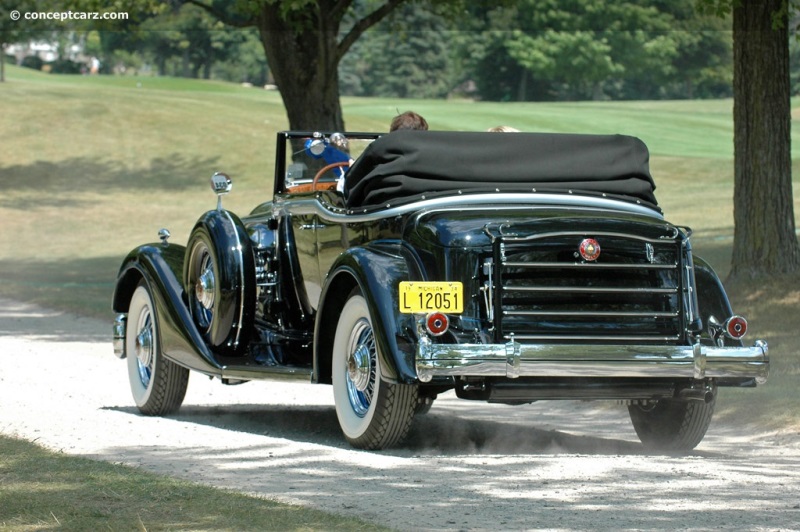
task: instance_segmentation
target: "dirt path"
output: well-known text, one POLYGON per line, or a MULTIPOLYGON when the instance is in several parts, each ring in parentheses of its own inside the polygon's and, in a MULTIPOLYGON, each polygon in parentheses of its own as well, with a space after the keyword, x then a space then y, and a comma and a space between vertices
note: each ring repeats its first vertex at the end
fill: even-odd
POLYGON ((542 403, 521 407, 464 402, 448 396, 437 401, 429 414, 419 418, 405 447, 380 453, 353 451, 341 439, 328 386, 264 382, 227 387, 193 373, 183 410, 171 419, 138 416, 129 394, 125 363, 112 356, 109 323, 78 318, 0 299, 0 432, 25 438, 64 452, 134 465, 155 472, 366 519, 403 530, 640 529, 800 530, 800 437, 795 434, 744 434, 737 427, 714 424, 700 447, 691 456, 656 456, 643 454, 622 406, 589 403, 542 403))

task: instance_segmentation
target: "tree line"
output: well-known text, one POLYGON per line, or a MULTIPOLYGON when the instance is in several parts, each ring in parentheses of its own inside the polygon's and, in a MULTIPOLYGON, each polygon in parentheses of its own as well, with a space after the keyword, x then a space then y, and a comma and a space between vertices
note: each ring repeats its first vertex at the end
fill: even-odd
MULTIPOLYGON (((363 96, 435 98, 462 96, 494 101, 533 101, 554 100, 715 98, 732 96, 733 61, 730 19, 696 14, 693 0, 628 0, 617 2, 596 2, 592 0, 524 0, 516 2, 467 2, 458 10, 443 10, 434 3, 404 3, 362 35, 338 64, 339 94, 363 96)), ((41 37, 62 41, 59 50, 66 50, 71 39, 81 45, 85 56, 100 58, 102 73, 131 72, 244 82, 259 86, 274 82, 256 27, 234 28, 201 7, 177 1, 163 3, 155 10, 141 9, 122 32, 119 26, 41 37)), ((800 45, 792 46, 796 58, 792 72, 794 93, 800 92, 800 45)), ((81 68, 64 56, 55 67, 56 71, 75 72, 81 68)), ((25 64, 40 69, 41 61, 29 58, 25 64)), ((369 0, 362 0, 353 10, 368 9, 369 0)))

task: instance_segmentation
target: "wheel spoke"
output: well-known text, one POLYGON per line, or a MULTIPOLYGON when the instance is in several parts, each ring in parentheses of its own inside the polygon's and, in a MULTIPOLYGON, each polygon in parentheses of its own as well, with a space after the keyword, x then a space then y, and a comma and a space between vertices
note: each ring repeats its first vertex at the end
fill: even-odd
POLYGON ((143 386, 148 387, 152 374, 154 345, 152 316, 148 308, 144 308, 139 316, 138 325, 138 331, 135 341, 135 346, 138 369, 140 378, 143 386))
POLYGON ((348 351, 345 370, 346 374, 345 378, 350 402, 354 412, 361 418, 366 415, 372 402, 375 388, 376 370, 376 352, 374 335, 368 321, 363 319, 358 321, 352 330, 348 344, 348 351))

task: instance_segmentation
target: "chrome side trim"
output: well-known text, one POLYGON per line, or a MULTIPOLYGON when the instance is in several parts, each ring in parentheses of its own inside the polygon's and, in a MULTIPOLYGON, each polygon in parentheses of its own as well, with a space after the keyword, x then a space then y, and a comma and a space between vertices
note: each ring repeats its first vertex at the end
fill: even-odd
POLYGON ((758 384, 765 383, 769 372, 768 345, 758 340, 753 347, 711 347, 698 344, 693 346, 635 345, 527 345, 518 343, 513 337, 506 344, 434 344, 424 336, 417 345, 416 366, 419 381, 428 382, 435 377, 504 377, 508 378, 527 377, 642 377, 665 378, 754 378, 758 384))
POLYGON ((288 212, 296 214, 318 214, 321 219, 334 223, 357 223, 374 221, 420 211, 443 210, 452 209, 463 210, 467 204, 474 210, 485 209, 495 211, 497 204, 517 204, 529 209, 533 206, 560 206, 574 208, 600 209, 644 215, 659 220, 665 219, 662 214, 645 206, 607 198, 576 195, 537 193, 496 193, 492 194, 456 195, 446 197, 419 201, 396 207, 390 207, 370 213, 365 209, 344 209, 331 206, 321 201, 321 195, 311 198, 306 197, 296 199, 287 197, 277 198, 273 204, 273 214, 288 212))
POLYGON ((113 327, 113 347, 114 353, 118 358, 122 359, 126 358, 125 347, 125 340, 127 320, 127 314, 121 313, 116 315, 113 327))

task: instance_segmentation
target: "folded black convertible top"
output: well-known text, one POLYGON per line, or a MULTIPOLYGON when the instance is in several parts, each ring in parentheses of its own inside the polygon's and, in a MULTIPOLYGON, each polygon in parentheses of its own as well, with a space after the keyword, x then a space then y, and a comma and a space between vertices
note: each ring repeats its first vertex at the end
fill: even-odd
POLYGON ((648 203, 655 208, 657 204, 654 193, 655 185, 649 171, 649 151, 642 141, 632 136, 533 133, 444 132, 438 131, 395 131, 374 141, 350 168, 345 179, 345 192, 348 207, 376 207, 399 204, 428 194, 490 192, 565 192, 597 194, 610 194, 648 203))

